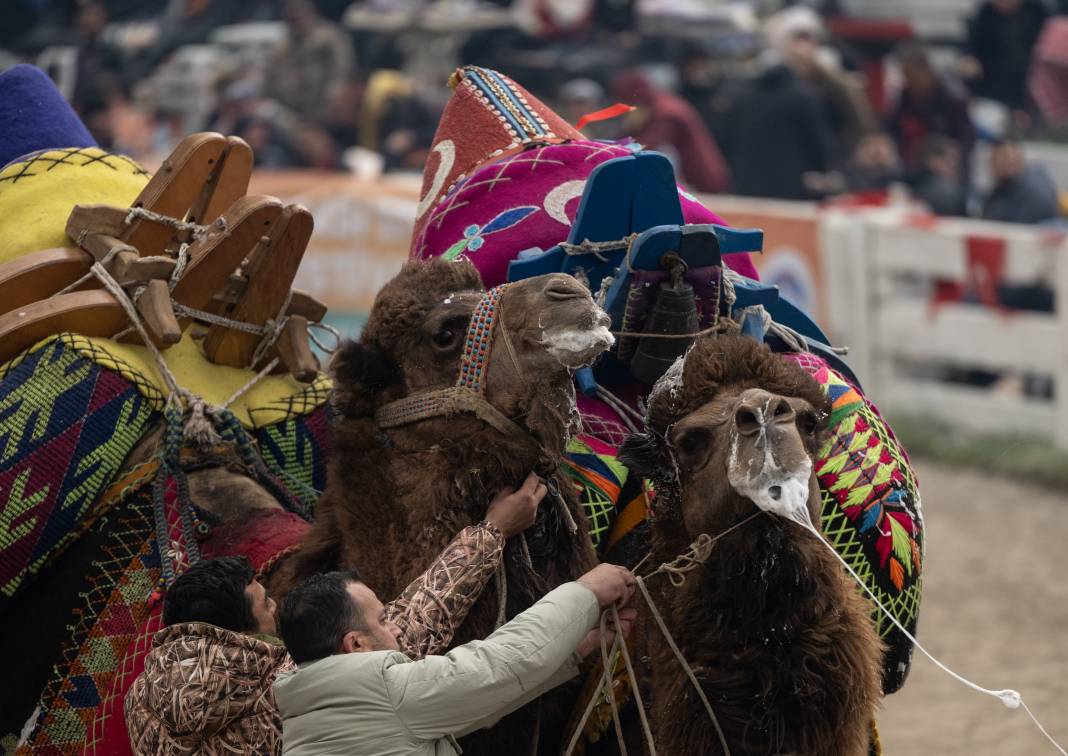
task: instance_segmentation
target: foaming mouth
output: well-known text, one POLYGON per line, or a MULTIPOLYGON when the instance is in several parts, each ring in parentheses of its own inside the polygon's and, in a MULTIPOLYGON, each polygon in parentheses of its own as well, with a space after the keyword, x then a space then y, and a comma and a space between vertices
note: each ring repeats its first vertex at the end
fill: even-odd
POLYGON ((570 329, 560 329, 545 334, 542 341, 551 355, 567 367, 580 367, 591 361, 615 343, 615 338, 606 326, 597 326, 588 330, 570 329))

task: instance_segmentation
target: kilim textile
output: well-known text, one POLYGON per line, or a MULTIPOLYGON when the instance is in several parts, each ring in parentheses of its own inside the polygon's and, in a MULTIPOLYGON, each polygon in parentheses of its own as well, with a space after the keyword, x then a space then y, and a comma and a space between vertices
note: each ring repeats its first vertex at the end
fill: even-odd
POLYGON ((25 581, 62 550, 109 505, 100 500, 132 448, 159 418, 151 405, 137 389, 119 375, 92 361, 62 338, 49 341, 0 368, 0 606, 17 593, 25 581))
POLYGON ((153 611, 146 601, 160 575, 160 562, 153 535, 151 486, 145 486, 110 512, 107 523, 108 537, 92 567, 89 590, 76 610, 72 637, 61 653, 40 699, 40 713, 28 747, 20 748, 19 753, 52 756, 93 752, 104 722, 96 722, 99 712, 108 710, 112 697, 111 682, 131 660, 130 647, 140 642, 143 646, 158 626, 159 606, 155 610, 155 622, 146 623, 153 611))
POLYGON ((289 491, 299 498, 308 511, 312 511, 326 484, 327 462, 330 450, 330 405, 324 403, 309 413, 297 415, 257 429, 252 433, 258 444, 260 453, 270 472, 279 478, 289 491))
MULTIPOLYGON (((825 536, 896 619, 914 635, 921 597, 924 544, 920 493, 907 456, 876 409, 846 379, 812 354, 784 355, 811 373, 832 401, 831 437, 821 452, 815 468, 822 494, 822 528, 825 536)), ((884 666, 884 693, 893 693, 903 684, 911 661, 912 643, 874 606, 873 617, 878 631, 888 645, 884 666)))
POLYGON ((589 534, 595 549, 599 547, 615 520, 617 502, 628 477, 628 469, 618 462, 616 449, 591 436, 579 435, 572 439, 566 446, 562 469, 572 479, 589 523, 589 534))
MULTIPOLYGON (((327 401, 331 385, 329 378, 320 374, 312 384, 300 384, 287 374, 264 377, 234 401, 229 408, 245 428, 256 428, 309 413, 327 401)), ((87 337, 72 333, 63 333, 42 342, 30 351, 38 349, 56 339, 62 340, 85 357, 118 373, 133 384, 152 404, 155 409, 163 410, 169 390, 160 376, 152 354, 141 345, 119 343, 107 338, 87 337)), ((180 386, 203 398, 207 403, 219 406, 227 401, 254 376, 249 370, 214 364, 206 358, 200 346, 187 330, 181 341, 163 352, 164 359, 180 386)))

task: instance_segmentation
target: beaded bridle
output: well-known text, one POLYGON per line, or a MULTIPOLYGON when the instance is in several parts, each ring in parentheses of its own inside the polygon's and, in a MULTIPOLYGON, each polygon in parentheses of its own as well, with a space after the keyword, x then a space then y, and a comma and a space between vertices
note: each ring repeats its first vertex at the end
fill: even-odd
POLYGON ((493 344, 494 327, 501 321, 501 333, 517 371, 519 365, 503 325, 500 304, 501 297, 510 284, 504 284, 486 291, 474 311, 466 335, 457 383, 452 387, 418 393, 384 405, 375 412, 377 427, 384 429, 410 424, 424 419, 441 416, 451 416, 458 413, 473 413, 496 429, 509 434, 527 436, 527 432, 485 399, 485 379, 493 344))

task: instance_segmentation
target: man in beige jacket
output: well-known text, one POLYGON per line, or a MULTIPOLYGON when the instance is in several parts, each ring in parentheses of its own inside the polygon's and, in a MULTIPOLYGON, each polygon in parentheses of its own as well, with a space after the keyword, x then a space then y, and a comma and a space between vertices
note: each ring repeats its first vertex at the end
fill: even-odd
MULTIPOLYGON (((295 666, 276 637, 275 602, 268 597, 247 559, 226 557, 201 561, 177 578, 165 597, 163 616, 165 627, 155 635, 141 675, 134 682, 125 698, 125 716, 133 752, 139 755, 222 754, 246 753, 273 756, 282 752, 282 723, 271 688, 277 674, 295 666)), ((464 528, 422 575, 384 609, 403 652, 413 658, 443 652, 499 564, 506 539, 532 525, 546 485, 532 474, 516 492, 502 491, 489 505, 484 522, 464 528)))
MULTIPOLYGON (((452 756, 460 751, 454 739, 489 725, 577 674, 577 660, 600 645, 600 633, 593 629, 604 606, 627 604, 636 581, 628 570, 612 565, 600 565, 574 582, 561 585, 484 640, 467 643, 444 654, 413 661, 398 650, 399 627, 389 622, 383 605, 355 573, 336 572, 314 577, 290 593, 279 611, 279 628, 298 669, 278 676, 273 688, 283 721, 283 754, 290 756, 324 756, 329 753, 356 756, 452 756)), ((626 632, 637 613, 632 609, 621 609, 621 629, 626 632)))

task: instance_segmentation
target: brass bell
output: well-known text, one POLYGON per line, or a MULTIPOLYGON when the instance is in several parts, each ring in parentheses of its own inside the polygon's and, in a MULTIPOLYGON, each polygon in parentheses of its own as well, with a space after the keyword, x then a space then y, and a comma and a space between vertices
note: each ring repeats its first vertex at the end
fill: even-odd
MULTIPOLYGON (((693 287, 678 275, 674 275, 660 283, 654 305, 646 321, 644 334, 672 335, 695 334, 698 329, 698 317, 693 287)), ((667 338, 645 337, 641 338, 630 364, 632 376, 647 384, 653 384, 665 373, 678 357, 682 356, 695 339, 691 338, 667 338)))

